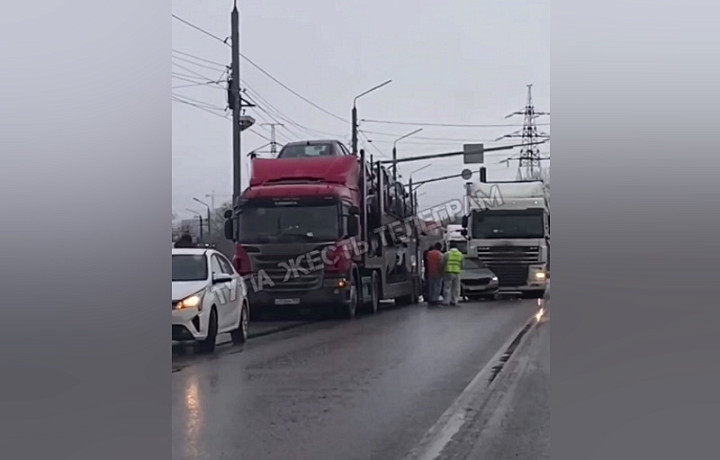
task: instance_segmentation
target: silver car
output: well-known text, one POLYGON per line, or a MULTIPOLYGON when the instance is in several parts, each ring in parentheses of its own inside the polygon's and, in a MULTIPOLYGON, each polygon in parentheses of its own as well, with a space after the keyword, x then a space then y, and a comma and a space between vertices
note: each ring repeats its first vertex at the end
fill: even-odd
POLYGON ((483 262, 476 258, 471 258, 466 256, 463 261, 463 269, 460 277, 461 283, 461 296, 472 300, 485 299, 492 300, 496 299, 498 291, 498 278, 483 262))

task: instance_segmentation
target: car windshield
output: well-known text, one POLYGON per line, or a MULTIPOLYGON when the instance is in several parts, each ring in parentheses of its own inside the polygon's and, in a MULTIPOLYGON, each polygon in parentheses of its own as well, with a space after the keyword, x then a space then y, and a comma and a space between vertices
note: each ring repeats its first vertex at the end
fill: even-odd
POLYGON ((463 261, 463 269, 467 270, 478 269, 482 269, 486 268, 486 266, 483 262, 478 259, 464 258, 463 261))
POLYGON ((332 156, 336 154, 333 144, 326 143, 324 144, 302 145, 290 145, 283 148, 277 158, 312 158, 328 156, 332 156))
POLYGON ((544 230, 543 214, 540 212, 492 212, 473 213, 472 232, 472 237, 489 239, 498 238, 541 238, 545 237, 544 230))
POLYGON ((239 218, 239 234, 241 242, 249 243, 291 242, 300 241, 333 241, 339 237, 339 220, 337 204, 308 205, 300 204, 291 206, 253 206, 245 207, 239 218))
POLYGON ((195 255, 189 254, 187 255, 172 255, 172 281, 196 281, 207 280, 208 274, 207 259, 205 255, 195 255))

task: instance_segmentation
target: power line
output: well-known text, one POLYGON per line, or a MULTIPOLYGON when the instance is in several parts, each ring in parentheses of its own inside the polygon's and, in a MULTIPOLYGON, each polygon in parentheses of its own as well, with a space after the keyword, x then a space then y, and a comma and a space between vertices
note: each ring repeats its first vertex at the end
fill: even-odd
POLYGON ((219 89, 225 91, 225 89, 218 86, 216 82, 199 82, 196 80, 185 79, 180 77, 177 74, 172 76, 182 81, 194 82, 192 84, 171 86, 172 89, 179 89, 204 86, 214 89, 219 89))
MULTIPOLYGON (((402 143, 408 143, 415 142, 415 140, 428 140, 437 141, 460 142, 497 142, 497 140, 486 139, 468 138, 452 138, 442 137, 420 136, 416 136, 414 135, 411 140, 405 141, 402 143)), ((366 133, 375 135, 386 136, 394 138, 399 138, 402 134, 398 133, 392 133, 373 131, 369 130, 365 130, 366 133)), ((377 141, 380 142, 387 142, 389 141, 377 141)), ((393 142, 392 140, 389 142, 393 142)))
POLYGON ((177 20, 192 28, 197 30, 202 33, 228 46, 229 46, 226 40, 219 37, 211 33, 206 30, 187 21, 172 13, 172 17, 177 20))
MULTIPOLYGON (((348 120, 335 114, 320 106, 283 83, 259 65, 242 53, 237 53, 245 60, 262 73, 279 85, 288 91, 320 111, 345 123, 349 123, 348 120)), ((171 16, 181 22, 219 41, 225 45, 230 46, 227 41, 185 20, 174 14, 171 16)))
POLYGON ((172 95, 177 98, 183 99, 197 104, 202 105, 210 109, 222 111, 224 112, 225 110, 224 108, 210 104, 206 102, 188 97, 174 92, 173 91, 172 95))
POLYGON ((329 111, 318 105, 309 99, 303 96, 283 83, 250 59, 242 54, 239 55, 243 58, 265 75, 279 85, 296 96, 320 111, 336 119, 345 123, 348 123, 348 120, 333 113, 329 111))
POLYGON ((200 73, 188 68, 176 63, 175 61, 171 64, 194 75, 198 77, 203 78, 209 81, 213 80, 212 79, 200 73))
POLYGON ((224 70, 217 67, 214 67, 188 59, 178 56, 173 56, 173 59, 188 63, 196 66, 210 70, 216 71, 219 70, 224 70))
POLYGON ((368 138, 364 131, 360 130, 358 130, 358 131, 363 138, 382 156, 386 158, 389 158, 387 154, 381 150, 368 138))
POLYGON ((270 142, 272 142, 271 138, 268 137, 256 131, 252 128, 249 128, 247 131, 260 137, 270 142))
MULTIPOLYGON (((253 98, 255 98, 262 102, 262 104, 268 107, 274 113, 270 114, 288 123, 306 131, 314 136, 318 135, 323 136, 329 135, 335 138, 340 136, 335 133, 330 133, 305 126, 293 120, 288 116, 284 114, 256 91, 251 88, 247 83, 243 82, 253 98)), ((257 104, 259 109, 264 110, 261 106, 261 104, 257 104)), ((292 133, 292 130, 286 127, 287 131, 292 133)), ((297 132, 292 134, 297 135, 297 132)), ((299 138, 303 137, 301 134, 299 138)))
MULTIPOLYGON (((362 122, 370 123, 387 124, 402 125, 425 126, 451 127, 462 128, 484 128, 507 127, 522 127, 522 124, 460 124, 442 123, 420 122, 409 122, 395 121, 381 120, 361 119, 362 122)), ((537 126, 548 125, 550 123, 543 124, 538 123, 537 126)))
MULTIPOLYGON (((268 115, 273 123, 278 118, 291 124, 295 124, 293 122, 288 120, 281 116, 277 118, 277 115, 272 113, 266 109, 261 105, 254 101, 250 97, 250 99, 255 105, 257 109, 264 113, 268 115)), ((301 139, 305 136, 300 135, 292 129, 285 127, 288 132, 299 139, 301 139)), ((262 121, 267 123, 267 119, 258 113, 257 115, 262 121)), ((290 140, 286 138, 288 141, 290 140)))
POLYGON ((204 111, 210 114, 217 116, 226 120, 230 120, 228 118, 215 112, 207 108, 201 106, 197 104, 191 102, 185 101, 176 97, 171 98, 174 102, 178 102, 204 111))
POLYGON ((213 64, 220 67, 225 68, 227 67, 227 64, 220 63, 220 62, 208 59, 189 53, 188 53, 174 49, 172 49, 172 52, 184 56, 203 62, 211 64, 213 64))
POLYGON ((218 84, 226 82, 222 78, 225 74, 227 70, 223 71, 219 78, 215 79, 212 78, 193 70, 186 67, 175 62, 171 63, 177 67, 188 72, 192 73, 195 77, 205 79, 209 83, 213 83, 218 84))
POLYGON ((196 78, 195 80, 188 78, 184 77, 178 74, 174 73, 173 78, 193 84, 189 85, 173 86, 172 89, 178 89, 183 87, 200 86, 206 86, 224 91, 226 90, 220 86, 216 86, 221 82, 211 81, 199 82, 196 78))

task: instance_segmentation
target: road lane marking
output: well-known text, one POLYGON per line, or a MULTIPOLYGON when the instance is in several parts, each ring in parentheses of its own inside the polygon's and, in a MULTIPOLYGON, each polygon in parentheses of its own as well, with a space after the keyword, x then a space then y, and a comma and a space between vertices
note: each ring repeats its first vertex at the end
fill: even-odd
POLYGON ((438 457, 453 437, 470 418, 474 416, 474 411, 471 405, 489 386, 491 377, 497 366, 502 364, 501 360, 518 338, 523 337, 513 348, 517 349, 522 341, 536 324, 537 324, 534 313, 523 325, 514 332, 480 371, 476 375, 451 405, 428 431, 415 448, 411 450, 409 454, 405 456, 403 460, 434 460, 438 457))

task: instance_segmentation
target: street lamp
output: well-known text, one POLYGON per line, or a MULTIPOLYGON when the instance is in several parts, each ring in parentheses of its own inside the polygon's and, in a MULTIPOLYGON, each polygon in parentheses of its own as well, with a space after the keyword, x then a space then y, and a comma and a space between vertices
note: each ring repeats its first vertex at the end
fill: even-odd
MULTIPOLYGON (((432 164, 428 164, 424 166, 413 171, 409 175, 408 190, 411 201, 411 205, 413 209, 413 213, 415 213, 417 205, 417 201, 414 195, 416 191, 417 187, 415 189, 413 188, 412 175, 430 166, 432 164)), ((397 167, 396 163, 394 166, 397 167)))
POLYGON ((431 163, 428 163, 428 164, 415 170, 409 174, 409 178, 411 179, 413 174, 414 174, 422 170, 431 166, 431 163))
POLYGON ((399 141, 411 136, 423 130, 420 127, 419 129, 404 135, 396 139, 393 143, 392 157, 393 161, 393 179, 395 183, 397 180, 397 163, 396 165, 397 158, 397 154, 396 145, 399 141))
POLYGON ((392 82, 392 80, 388 80, 358 95, 353 99, 352 118, 352 153, 357 156, 358 152, 357 146, 358 140, 358 135, 357 130, 358 126, 357 117, 357 110, 356 103, 358 99, 388 84, 392 82))
POLYGON ((201 213, 195 210, 188 208, 185 209, 195 214, 199 217, 199 226, 200 240, 204 242, 203 233, 203 218, 201 213))
POLYGON ((207 213, 208 241, 210 241, 212 237, 211 224, 211 207, 206 203, 202 201, 197 198, 193 197, 193 200, 203 205, 207 208, 207 213))

